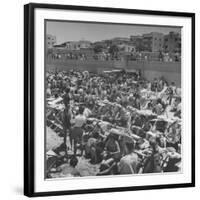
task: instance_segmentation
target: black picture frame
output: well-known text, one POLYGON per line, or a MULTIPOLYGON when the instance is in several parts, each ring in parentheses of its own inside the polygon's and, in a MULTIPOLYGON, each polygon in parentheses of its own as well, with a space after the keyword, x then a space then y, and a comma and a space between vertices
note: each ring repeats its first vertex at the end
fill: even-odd
POLYGON ((166 188, 174 188, 195 187, 195 13, 177 12, 173 12, 146 10, 125 9, 119 8, 92 7, 82 6, 65 5, 47 4, 41 4, 31 3, 24 6, 24 195, 31 197, 42 196, 63 195, 82 194, 89 193, 112 192, 130 191, 139 190, 161 189, 166 188), (192 163, 191 161, 192 176, 191 174, 192 179, 191 183, 173 184, 162 185, 125 187, 111 188, 87 189, 83 190, 62 191, 44 192, 35 192, 34 171, 34 133, 35 129, 34 124, 34 100, 35 96, 34 94, 35 86, 34 86, 36 78, 34 74, 34 28, 34 12, 36 8, 50 9, 67 10, 92 11, 98 12, 117 13, 139 14, 144 15, 169 16, 186 17, 191 18, 192 22, 191 32, 192 36, 192 50, 191 54, 192 60, 191 66, 192 66, 192 98, 192 128, 191 132, 192 142, 192 163))

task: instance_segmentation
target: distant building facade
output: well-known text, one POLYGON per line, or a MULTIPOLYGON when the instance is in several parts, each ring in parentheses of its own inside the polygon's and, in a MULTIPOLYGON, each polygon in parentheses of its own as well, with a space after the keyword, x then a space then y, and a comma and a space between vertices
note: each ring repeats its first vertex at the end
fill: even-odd
POLYGON ((169 53, 181 53, 181 35, 179 33, 173 32, 169 32, 169 34, 165 35, 164 38, 164 43, 163 48, 164 52, 169 53))
POLYGON ((145 51, 154 52, 158 52, 163 50, 163 45, 164 35, 162 33, 152 32, 151 33, 145 34, 142 35, 142 45, 145 51))
POLYGON ((58 47, 65 49, 74 51, 72 50, 78 50, 91 48, 91 43, 90 41, 86 41, 82 40, 80 41, 69 41, 56 46, 56 47, 60 48, 58 47))
POLYGON ((131 44, 135 46, 136 51, 141 51, 145 50, 143 46, 143 37, 140 35, 135 35, 137 36, 132 35, 131 37, 130 35, 130 40, 131 44))
POLYGON ((46 39, 46 47, 49 48, 53 48, 54 45, 56 45, 56 36, 50 35, 52 34, 47 34, 46 39))
POLYGON ((53 47, 54 52, 60 54, 64 57, 68 59, 88 59, 107 60, 114 59, 118 60, 122 60, 122 58, 126 58, 132 60, 157 60, 161 61, 164 60, 164 55, 167 54, 171 60, 179 61, 181 54, 181 37, 180 33, 172 32, 167 33, 169 34, 164 35, 163 33, 155 32, 145 34, 141 35, 133 35, 128 38, 126 37, 117 37, 100 41, 92 42, 84 40, 76 41, 68 41, 58 45, 56 45, 56 37, 51 35, 47 35, 47 46, 49 49, 53 47))
POLYGON ((134 45, 128 44, 120 44, 122 45, 118 45, 118 46, 120 50, 125 52, 128 53, 132 53, 136 52, 136 49, 134 45))
POLYGON ((129 38, 123 37, 116 37, 114 38, 113 38, 110 40, 112 45, 119 45, 128 43, 130 40, 129 38))
POLYGON ((142 34, 144 35, 139 35, 133 36, 135 35, 130 36, 130 41, 135 47, 137 49, 135 50, 140 52, 141 51, 154 52, 158 52, 163 50, 163 46, 164 36, 162 33, 154 32, 150 32, 152 33, 142 34))

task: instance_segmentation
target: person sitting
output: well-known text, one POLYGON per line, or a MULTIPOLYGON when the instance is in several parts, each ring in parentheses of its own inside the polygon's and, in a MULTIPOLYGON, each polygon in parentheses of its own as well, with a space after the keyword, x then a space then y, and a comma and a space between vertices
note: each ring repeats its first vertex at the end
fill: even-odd
POLYGON ((104 156, 106 159, 111 158, 118 159, 120 156, 120 147, 119 143, 117 139, 117 134, 116 136, 113 132, 112 134, 112 128, 111 131, 109 135, 108 136, 107 140, 105 144, 105 150, 106 154, 104 156))
POLYGON ((80 177, 81 175, 78 169, 76 168, 78 163, 78 160, 76 156, 72 156, 70 160, 69 164, 66 165, 66 164, 59 167, 59 168, 57 169, 61 171, 61 175, 62 177, 71 176, 76 177, 80 177))
POLYGON ((117 164, 114 160, 114 159, 111 158, 107 160, 103 162, 102 162, 99 168, 99 172, 95 175, 99 176, 108 175, 113 175, 118 174, 118 171, 117 164))
POLYGON ((119 174, 133 174, 137 173, 138 169, 137 171, 138 162, 139 164, 138 156, 135 152, 134 154, 134 144, 132 143, 126 143, 127 151, 128 151, 126 155, 122 157, 119 163, 119 167, 118 165, 119 170, 119 174))
POLYGON ((157 103, 153 109, 152 111, 158 115, 161 115, 162 114, 164 110, 163 105, 161 101, 161 99, 157 99, 157 103))
POLYGON ((160 151, 159 151, 160 149, 158 144, 156 140, 157 139, 153 137, 149 139, 150 147, 150 151, 151 151, 150 155, 146 158, 144 163, 143 172, 141 173, 158 173, 162 172, 161 160, 160 155, 160 151))
MULTIPOLYGON (((177 165, 181 160, 181 155, 177 153, 175 149, 173 151, 169 151, 167 155, 168 159, 167 165, 164 167, 163 171, 166 172, 175 172, 179 171, 179 167, 177 165)), ((174 147, 170 147, 171 149, 174 147)))
POLYGON ((62 143, 62 144, 54 149, 52 150, 58 155, 57 158, 58 158, 56 164, 57 167, 61 165, 66 162, 67 162, 68 158, 67 152, 67 148, 66 143, 62 143))
POLYGON ((103 157, 102 152, 103 154, 105 144, 104 141, 105 136, 101 134, 101 133, 96 130, 96 131, 92 133, 90 138, 88 140, 85 146, 85 153, 86 157, 87 155, 91 158, 90 162, 93 164, 94 164, 98 163, 102 161, 103 157))
POLYGON ((87 158, 91 158, 91 163, 93 160, 97 160, 94 158, 96 158, 95 153, 92 152, 96 151, 94 149, 97 142, 97 138, 93 136, 94 137, 90 136, 87 140, 87 142, 85 144, 85 157, 87 158))

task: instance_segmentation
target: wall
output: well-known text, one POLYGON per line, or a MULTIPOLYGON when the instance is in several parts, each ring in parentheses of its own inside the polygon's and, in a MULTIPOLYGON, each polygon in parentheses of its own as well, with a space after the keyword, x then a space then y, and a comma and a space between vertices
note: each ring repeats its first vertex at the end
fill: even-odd
POLYGON ((154 78, 158 78, 162 76, 169 82, 175 82, 177 86, 181 86, 181 63, 179 62, 168 62, 150 61, 152 62, 144 61, 131 61, 125 62, 121 61, 117 61, 85 60, 84 61, 78 60, 65 60, 59 59, 53 60, 48 59, 47 62, 47 70, 68 70, 73 69, 86 71, 101 72, 105 70, 110 70, 114 68, 134 69, 141 70, 142 73, 144 77, 148 80, 153 80, 154 78))
POLYGON ((127 67, 125 68, 129 69, 132 68, 141 70, 144 77, 148 80, 153 80, 154 78, 158 78, 163 76, 169 83, 173 81, 176 85, 180 87, 181 85, 181 63, 179 62, 161 62, 157 61, 147 62, 146 61, 140 62, 129 61, 127 67))

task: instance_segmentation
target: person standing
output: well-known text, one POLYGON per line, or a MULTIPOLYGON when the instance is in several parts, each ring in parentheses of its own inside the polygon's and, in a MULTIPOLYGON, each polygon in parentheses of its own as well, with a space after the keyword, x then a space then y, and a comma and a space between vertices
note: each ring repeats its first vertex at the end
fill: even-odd
POLYGON ((69 103, 70 105, 70 88, 66 88, 65 91, 63 98, 63 102, 65 106, 65 108, 68 107, 69 103))
POLYGON ((86 118, 84 114, 85 107, 84 109, 84 107, 80 107, 79 109, 79 113, 73 120, 74 124, 71 132, 70 137, 71 144, 74 148, 74 155, 76 155, 77 147, 78 142, 82 147, 82 140, 83 130, 82 128, 86 122, 86 118))
POLYGON ((71 128, 71 123, 72 113, 70 107, 70 106, 71 105, 67 104, 63 112, 63 121, 62 119, 63 123, 63 129, 64 143, 66 146, 66 151, 67 149, 67 143, 66 145, 67 140, 67 136, 68 134, 66 133, 69 133, 71 128))

